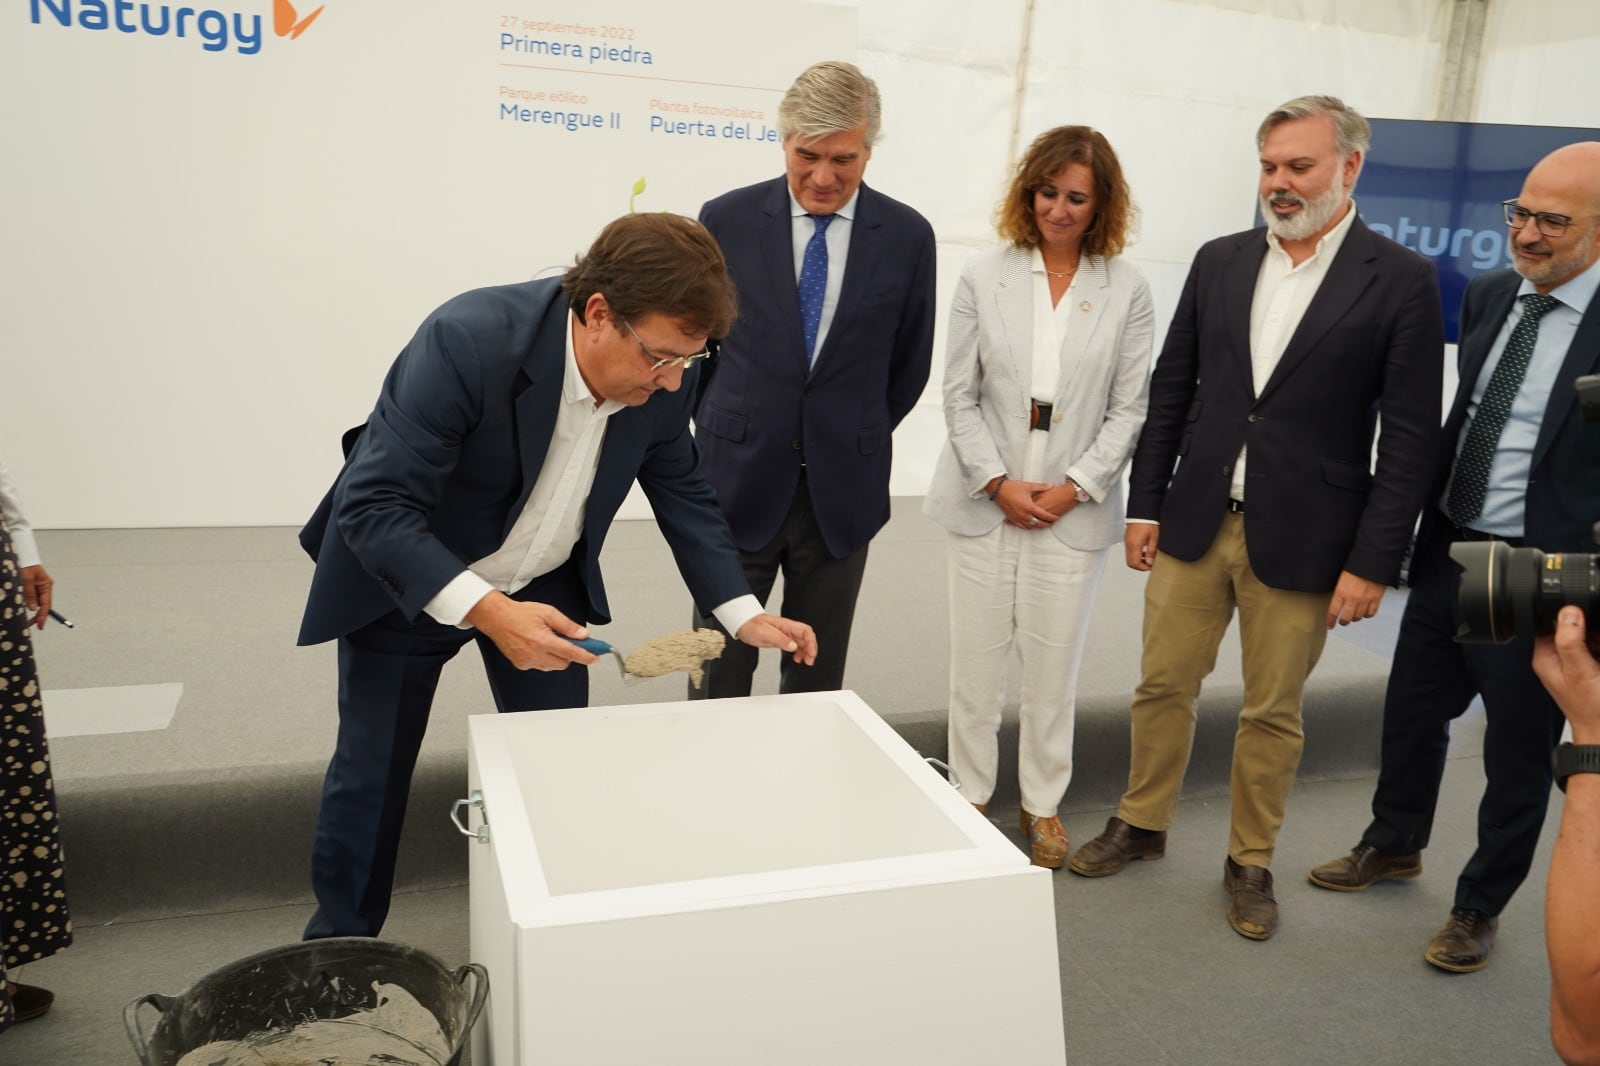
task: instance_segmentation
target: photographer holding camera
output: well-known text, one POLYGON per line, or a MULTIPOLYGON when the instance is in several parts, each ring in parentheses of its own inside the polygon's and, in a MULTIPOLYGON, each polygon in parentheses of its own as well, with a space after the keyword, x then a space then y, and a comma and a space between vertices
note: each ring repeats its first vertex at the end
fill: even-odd
POLYGON ((1562 1061, 1569 1064, 1600 1062, 1600 912, 1593 903, 1600 882, 1600 668, 1593 644, 1586 644, 1586 621, 1584 611, 1569 605, 1561 610, 1555 633, 1537 638, 1532 667, 1570 722, 1574 744, 1562 744, 1557 754, 1557 779, 1566 792, 1566 802, 1550 866, 1546 904, 1546 938, 1551 970, 1551 1040, 1562 1061))
POLYGON ((1532 633, 1525 631, 1503 644, 1457 643, 1462 614, 1456 595, 1462 569, 1450 557, 1451 542, 1505 542, 1481 547, 1532 546, 1548 552, 1588 552, 1594 548, 1592 526, 1600 511, 1600 428, 1583 425, 1575 380, 1600 367, 1600 141, 1558 148, 1532 168, 1517 199, 1504 202, 1515 267, 1474 278, 1462 302, 1458 389, 1442 434, 1432 501, 1424 511, 1410 574, 1411 586, 1385 697, 1380 776, 1372 803, 1373 820, 1351 853, 1310 870, 1311 882, 1338 891, 1360 891, 1383 879, 1411 879, 1421 874, 1421 850, 1427 846, 1448 748, 1450 724, 1481 694, 1486 708, 1485 791, 1478 812, 1478 847, 1459 877, 1450 918, 1424 951, 1426 962, 1450 972, 1473 972, 1487 965, 1501 911, 1529 872, 1545 814, 1552 775, 1550 758, 1561 729, 1561 712, 1532 670, 1532 633))

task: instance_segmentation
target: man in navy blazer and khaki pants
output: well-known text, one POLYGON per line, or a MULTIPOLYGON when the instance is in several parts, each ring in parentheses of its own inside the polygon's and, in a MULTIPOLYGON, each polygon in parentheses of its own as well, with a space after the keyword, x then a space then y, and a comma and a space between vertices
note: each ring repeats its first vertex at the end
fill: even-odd
MULTIPOLYGON (((841 689, 853 614, 870 540, 888 519, 892 431, 918 401, 930 372, 934 322, 935 249, 932 228, 917 212, 861 183, 881 121, 877 86, 852 65, 833 61, 815 64, 800 75, 779 104, 777 122, 786 158, 786 176, 729 192, 705 204, 699 217, 721 245, 739 292, 740 315, 715 359, 694 414, 703 475, 716 491, 756 595, 765 602, 781 568, 785 580, 783 614, 813 625, 820 649, 815 666, 781 661, 781 692, 841 689)), ((690 696, 747 696, 758 656, 753 648, 733 647, 707 667, 703 687, 691 686, 690 696)))
POLYGON ((597 561, 610 523, 635 479, 643 487, 691 594, 741 640, 811 661, 817 649, 809 626, 762 613, 742 575, 733 541, 697 466, 688 424, 687 366, 703 358, 707 336, 725 331, 734 311, 733 290, 718 249, 701 225, 681 216, 648 213, 615 220, 563 278, 481 289, 454 298, 429 316, 390 369, 367 425, 347 439, 348 461, 300 537, 316 564, 299 643, 338 641, 340 719, 337 745, 326 775, 313 846, 312 879, 318 906, 304 936, 377 936, 386 918, 409 785, 441 669, 462 646, 476 640, 500 711, 521 711, 585 705, 593 655, 571 643, 610 615, 597 561))
POLYGON ((1301 97, 1270 113, 1258 132, 1261 205, 1268 227, 1213 240, 1197 254, 1152 379, 1148 418, 1132 463, 1126 547, 1130 567, 1148 571, 1142 676, 1132 707, 1132 758, 1128 789, 1104 833, 1074 854, 1069 867, 1084 876, 1114 875, 1130 860, 1161 857, 1191 750, 1198 693, 1235 608, 1239 612, 1245 693, 1233 755, 1230 836, 1224 870, 1232 928, 1252 940, 1270 937, 1278 919, 1269 866, 1302 750, 1301 695, 1331 627, 1375 615, 1385 587, 1396 580, 1427 485, 1438 428, 1443 354, 1442 315, 1430 262, 1367 229, 1350 198, 1371 135, 1365 119, 1332 97, 1301 97), (1375 472, 1371 465, 1375 420, 1382 415, 1375 472))

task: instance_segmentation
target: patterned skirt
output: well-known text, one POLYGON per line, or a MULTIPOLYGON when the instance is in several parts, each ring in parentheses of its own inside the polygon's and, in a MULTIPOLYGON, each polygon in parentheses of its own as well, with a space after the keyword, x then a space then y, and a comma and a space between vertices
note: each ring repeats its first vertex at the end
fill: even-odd
POLYGON ((20 575, 11 537, 0 522, 0 1031, 13 1021, 12 1002, 5 983, 7 969, 53 955, 71 944, 72 934, 63 877, 63 860, 41 699, 20 575))

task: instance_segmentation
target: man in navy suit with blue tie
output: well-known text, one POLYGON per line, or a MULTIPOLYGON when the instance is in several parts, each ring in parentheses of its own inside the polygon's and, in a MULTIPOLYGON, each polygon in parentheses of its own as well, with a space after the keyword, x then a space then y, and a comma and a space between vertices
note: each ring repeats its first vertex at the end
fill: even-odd
MULTIPOLYGON (((851 64, 828 60, 804 70, 780 102, 777 119, 786 159, 786 176, 729 192, 705 204, 699 217, 721 245, 738 290, 740 316, 715 357, 694 412, 702 470, 727 517, 754 594, 765 602, 781 569, 784 579, 784 615, 813 625, 820 649, 815 665, 781 661, 781 692, 841 689, 854 610, 871 538, 888 521, 892 431, 918 401, 930 372, 934 321, 935 246, 931 226, 916 211, 862 184, 880 124, 881 105, 876 85, 851 64)), ((758 657, 755 648, 731 646, 690 696, 747 696, 758 657)))
POLYGON ((386 918, 409 785, 441 669, 465 644, 476 641, 499 711, 585 706, 592 655, 571 642, 588 634, 585 623, 610 621, 598 560, 611 521, 635 479, 642 486, 694 600, 743 642, 786 650, 799 662, 814 661, 817 645, 808 625, 765 614, 747 588, 728 528, 698 470, 684 383, 735 314, 734 294, 720 252, 702 226, 682 216, 644 213, 613 221, 564 277, 476 290, 454 298, 429 316, 392 366, 368 422, 348 443, 347 462, 299 539, 316 563, 299 643, 338 642, 340 732, 323 788, 313 849, 312 882, 318 905, 304 936, 377 936, 386 918))

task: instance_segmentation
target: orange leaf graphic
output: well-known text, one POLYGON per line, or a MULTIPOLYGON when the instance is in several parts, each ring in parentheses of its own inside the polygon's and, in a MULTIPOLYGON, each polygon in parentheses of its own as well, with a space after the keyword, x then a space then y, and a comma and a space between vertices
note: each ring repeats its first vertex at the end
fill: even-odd
POLYGON ((298 13, 290 0, 274 0, 274 32, 278 37, 288 36, 292 39, 298 38, 316 18, 324 8, 320 6, 304 18, 297 21, 298 13))

